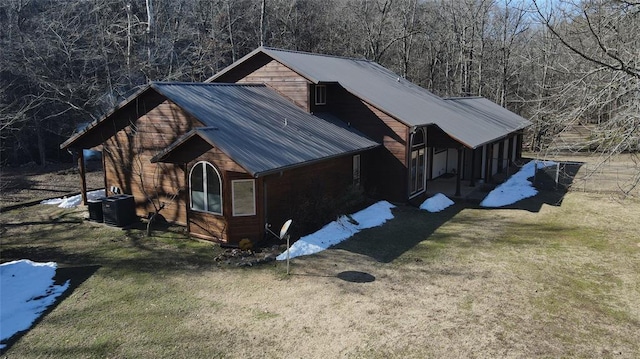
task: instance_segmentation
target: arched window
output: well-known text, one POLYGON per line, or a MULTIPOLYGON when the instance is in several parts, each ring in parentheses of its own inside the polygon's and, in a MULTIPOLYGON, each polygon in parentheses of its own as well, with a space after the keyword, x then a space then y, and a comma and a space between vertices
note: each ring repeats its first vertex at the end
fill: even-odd
POLYGON ((220 175, 216 168, 208 162, 198 162, 191 170, 189 179, 191 203, 191 209, 222 215, 222 183, 220 175))

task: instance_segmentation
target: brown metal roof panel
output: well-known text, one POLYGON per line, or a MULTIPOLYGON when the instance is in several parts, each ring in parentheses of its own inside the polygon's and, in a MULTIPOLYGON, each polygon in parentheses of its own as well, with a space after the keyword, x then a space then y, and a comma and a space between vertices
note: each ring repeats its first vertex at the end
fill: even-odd
POLYGON ((244 85, 177 83, 154 83, 152 87, 208 127, 196 129, 197 133, 224 152, 255 176, 289 167, 366 150, 380 145, 336 120, 324 119, 305 112, 264 85, 244 85))

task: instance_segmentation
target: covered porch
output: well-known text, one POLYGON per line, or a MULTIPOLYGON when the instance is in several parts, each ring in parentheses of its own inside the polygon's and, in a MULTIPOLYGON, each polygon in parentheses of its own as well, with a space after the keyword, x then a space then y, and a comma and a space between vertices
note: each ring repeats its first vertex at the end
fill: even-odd
POLYGON ((427 181, 426 187, 425 198, 429 198, 439 193, 443 194, 455 201, 455 200, 478 204, 485 198, 487 194, 499 184, 506 180, 521 168, 513 162, 505 166, 504 170, 491 176, 491 179, 487 182, 483 179, 476 179, 472 181, 468 179, 461 179, 458 181, 457 175, 451 174, 441 176, 427 181))

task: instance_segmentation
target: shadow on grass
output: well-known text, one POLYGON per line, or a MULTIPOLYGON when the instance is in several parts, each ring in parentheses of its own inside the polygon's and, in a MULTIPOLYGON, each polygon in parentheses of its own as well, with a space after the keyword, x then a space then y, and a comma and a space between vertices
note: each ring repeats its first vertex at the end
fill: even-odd
MULTIPOLYGON (((577 162, 561 163, 559 167, 554 166, 545 168, 538 171, 535 178, 530 179, 538 191, 536 196, 524 199, 510 205, 496 208, 482 207, 478 204, 458 203, 440 212, 431 213, 407 206, 398 206, 393 211, 395 218, 386 223, 382 226, 365 230, 359 233, 334 247, 356 253, 365 255, 379 262, 386 263, 392 262, 404 253, 413 248, 419 243, 426 240, 434 240, 430 237, 440 227, 449 221, 465 208, 470 208, 487 210, 502 209, 513 209, 524 210, 535 213, 539 212, 544 204, 555 206, 560 206, 582 164, 577 162)), ((476 222, 466 223, 471 226, 481 225, 476 222)))
POLYGON ((359 254, 365 255, 379 262, 389 263, 421 242, 428 239, 437 229, 456 215, 465 207, 459 203, 440 212, 432 213, 407 206, 398 206, 393 209, 394 218, 387 222, 383 226, 367 229, 340 243, 333 248, 340 249, 359 254))
POLYGON ((540 211, 543 205, 560 206, 573 183, 576 175, 584 163, 580 162, 559 162, 559 166, 551 166, 538 170, 535 177, 529 179, 537 190, 538 194, 532 197, 526 198, 512 204, 500 207, 481 207, 479 204, 472 208, 481 209, 518 209, 536 213, 540 211))
POLYGON ((73 293, 76 289, 96 272, 101 267, 93 264, 92 266, 60 267, 56 269, 56 273, 53 279, 55 285, 63 285, 69 280, 69 286, 60 296, 56 298, 56 301, 45 310, 32 324, 29 329, 17 332, 2 343, 7 346, 0 350, 0 355, 4 354, 9 349, 32 328, 36 326, 61 303, 73 293))
POLYGON ((153 237, 145 237, 145 223, 135 223, 132 227, 124 229, 84 220, 80 217, 82 210, 52 210, 46 207, 34 207, 35 211, 27 213, 32 216, 24 222, 19 222, 26 212, 7 213, 7 217, 2 225, 2 255, 0 262, 24 259, 40 262, 55 262, 63 266, 86 266, 99 265, 103 268, 102 273, 109 276, 120 277, 134 272, 159 273, 206 270, 216 267, 215 258, 219 250, 216 246, 192 240, 185 235, 183 230, 162 224, 155 228, 153 237))

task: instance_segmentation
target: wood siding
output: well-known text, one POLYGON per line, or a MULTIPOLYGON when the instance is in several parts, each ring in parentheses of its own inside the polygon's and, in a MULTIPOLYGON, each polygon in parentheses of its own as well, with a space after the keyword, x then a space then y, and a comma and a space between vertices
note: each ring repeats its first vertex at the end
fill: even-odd
POLYGON ((307 80, 289 68, 274 60, 266 61, 261 57, 249 60, 242 67, 224 75, 215 81, 232 81, 240 83, 265 83, 306 111, 326 111, 334 114, 360 131, 376 142, 383 144, 383 148, 374 151, 375 156, 363 160, 363 176, 368 178, 365 188, 367 192, 376 197, 397 201, 406 201, 408 193, 407 147, 409 134, 409 127, 382 111, 353 95, 337 84, 327 84, 327 104, 322 106, 315 106, 313 96, 314 86, 307 80))
MULTIPOLYGON (((232 199, 232 181, 240 179, 254 179, 242 167, 221 151, 215 147, 188 164, 188 172, 198 161, 204 161, 213 165, 221 175, 222 185, 222 215, 218 215, 189 209, 189 231, 199 237, 232 244, 238 243, 242 239, 247 238, 255 242, 262 238, 263 230, 263 209, 261 205, 263 201, 262 192, 259 179, 255 184, 256 214, 251 216, 233 216, 232 199)), ((188 201, 186 206, 191 207, 188 201)))
MULTIPOLYGON (((165 101, 118 132, 112 137, 105 141, 103 148, 105 179, 105 184, 107 191, 112 186, 119 187, 123 193, 134 195, 137 207, 136 212, 138 216, 146 218, 150 212, 154 212, 154 207, 150 200, 154 201, 158 205, 165 203, 165 208, 160 212, 167 221, 186 225, 186 191, 185 174, 182 167, 178 165, 161 163, 154 164, 149 161, 155 154, 166 147, 191 128, 197 122, 175 105, 169 102, 165 101)), ((136 117, 135 114, 122 113, 122 116, 136 117)))
POLYGON ((309 82, 303 77, 299 75, 287 67, 276 61, 274 59, 236 82, 241 83, 263 83, 274 89, 282 95, 286 97, 305 111, 309 111, 309 82))
POLYGON ((351 94, 340 86, 334 84, 327 86, 327 101, 326 110, 333 113, 376 142, 383 144, 383 147, 373 152, 376 156, 365 162, 366 166, 363 170, 369 180, 365 187, 368 192, 376 196, 394 201, 406 201, 408 193, 408 171, 407 162, 408 154, 407 150, 409 134, 409 127, 380 110, 351 94))
MULTIPOLYGON (((264 191, 266 196, 265 211, 266 222, 272 225, 275 232, 288 219, 293 219, 297 229, 309 227, 306 218, 313 210, 313 206, 321 201, 328 199, 338 202, 338 198, 351 186, 353 179, 353 156, 345 156, 302 167, 293 169, 282 173, 266 176, 263 180, 264 191)), ((361 160, 367 157, 370 153, 362 153, 361 160)), ((367 179, 361 177, 361 182, 367 179)), ((366 165, 362 165, 363 170, 366 165)))

